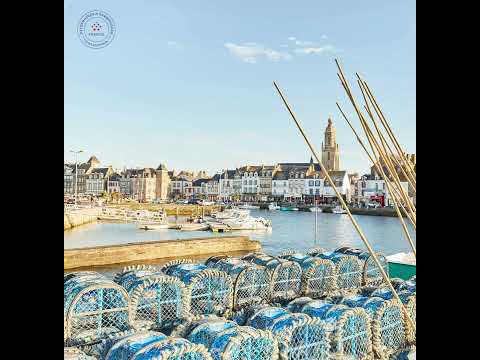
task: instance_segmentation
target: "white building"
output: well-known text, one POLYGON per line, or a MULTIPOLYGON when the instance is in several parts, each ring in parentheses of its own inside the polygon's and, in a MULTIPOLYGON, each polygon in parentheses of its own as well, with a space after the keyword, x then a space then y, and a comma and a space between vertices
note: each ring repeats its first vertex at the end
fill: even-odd
POLYGON ((288 177, 288 173, 287 173, 283 171, 276 171, 273 177, 272 182, 272 197, 277 201, 283 201, 286 196, 288 196, 289 186, 288 177))
POLYGON ((241 180, 241 192, 243 201, 258 201, 259 199, 259 171, 261 170, 261 166, 252 166, 248 165, 237 170, 239 172, 241 180))
POLYGON ((105 168, 96 168, 91 171, 86 177, 86 189, 85 193, 91 195, 99 196, 100 195, 107 190, 107 185, 108 177, 114 173, 112 167, 107 167, 105 168))
MULTIPOLYGON (((330 176, 334 182, 337 190, 347 202, 351 202, 351 191, 349 177, 346 171, 329 171, 330 176)), ((327 179, 325 179, 323 189, 323 197, 327 198, 329 202, 336 198, 336 194, 333 188, 327 179)))
MULTIPOLYGON (((219 199, 223 201, 232 201, 235 194, 235 174, 236 170, 225 170, 221 175, 219 181, 219 199)), ((237 183, 241 190, 241 178, 237 183)))

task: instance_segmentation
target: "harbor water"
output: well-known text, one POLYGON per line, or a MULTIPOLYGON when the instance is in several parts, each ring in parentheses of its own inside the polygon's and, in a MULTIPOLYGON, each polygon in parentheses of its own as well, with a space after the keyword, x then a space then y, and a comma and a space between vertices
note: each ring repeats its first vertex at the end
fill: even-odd
MULTIPOLYGON (((286 249, 306 250, 314 246, 320 246, 330 250, 344 245, 366 249, 347 215, 318 213, 317 218, 317 241, 315 241, 315 214, 310 212, 286 211, 251 210, 251 215, 255 217, 263 217, 272 221, 272 231, 233 231, 227 234, 204 231, 181 231, 172 229, 148 231, 138 229, 138 224, 101 222, 84 225, 64 232, 64 248, 66 249, 141 242, 147 241, 180 239, 198 237, 217 236, 243 234, 261 242, 263 251, 272 254, 277 254, 286 249)), ((376 216, 354 215, 368 239, 376 251, 389 255, 397 252, 410 250, 398 218, 376 216)), ((415 232, 411 231, 412 236, 415 241, 415 232)))

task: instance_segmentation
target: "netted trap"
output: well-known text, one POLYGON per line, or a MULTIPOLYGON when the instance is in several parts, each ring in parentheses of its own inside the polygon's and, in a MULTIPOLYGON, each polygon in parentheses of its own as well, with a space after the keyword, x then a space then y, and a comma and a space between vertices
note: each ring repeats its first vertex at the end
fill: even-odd
POLYGON ((187 337, 191 342, 204 345, 208 349, 214 360, 244 360, 249 359, 254 360, 273 360, 278 359, 279 354, 277 341, 273 336, 271 332, 256 329, 246 326, 240 326, 234 322, 219 318, 210 317, 206 319, 194 320, 188 327, 188 332, 187 337))
POLYGON ((166 264, 162 267, 162 271, 167 275, 176 277, 184 283, 190 294, 190 311, 192 315, 205 315, 209 314, 226 315, 230 311, 233 306, 233 283, 229 275, 225 272, 215 269, 211 269, 204 265, 196 263, 190 260, 178 260, 166 264))
POLYGON ((115 282, 124 287, 129 294, 130 300, 129 306, 131 326, 136 329, 143 329, 162 330, 170 328, 177 325, 189 316, 190 312, 190 295, 185 285, 182 281, 175 277, 165 275, 155 268, 148 266, 138 266, 126 268, 115 276, 115 282))
POLYGON ((325 321, 331 332, 331 349, 338 358, 357 359, 367 360, 372 358, 373 352, 371 339, 370 318, 366 311, 362 308, 351 308, 345 305, 339 305, 330 303, 320 300, 313 300, 306 303, 293 305, 291 308, 300 306, 303 313, 307 314, 313 318, 317 318, 325 321))
POLYGON ((301 294, 306 296, 317 297, 324 296, 337 289, 337 272, 335 264, 331 260, 322 259, 299 253, 289 252, 287 253, 283 253, 279 256, 282 258, 299 264, 302 270, 301 281, 301 294))
POLYGON ((401 304, 395 300, 385 300, 378 297, 349 296, 342 299, 342 304, 351 307, 362 307, 369 315, 371 319, 372 341, 374 351, 379 358, 386 359, 391 355, 400 350, 405 349, 406 345, 406 328, 405 319, 401 304))
POLYGON ((330 338, 327 330, 326 323, 318 319, 313 319, 308 315, 300 313, 291 313, 282 308, 266 306, 257 309, 250 315, 247 321, 247 325, 258 329, 271 331, 277 337, 279 344, 280 358, 283 360, 330 359, 330 338))
POLYGON ((234 285, 233 300, 233 308, 237 310, 243 307, 268 301, 270 297, 270 274, 264 267, 253 265, 243 260, 235 258, 223 256, 210 257, 206 262, 207 266, 227 273, 232 279, 234 285))
POLYGON ((330 260, 336 265, 336 272, 337 276, 336 281, 338 289, 343 290, 348 290, 357 289, 361 287, 362 281, 362 275, 363 271, 361 262, 356 256, 348 255, 336 252, 324 252, 315 255, 315 258, 330 260))
POLYGON ((65 322, 64 326, 65 330, 64 338, 70 344, 78 344, 98 341, 111 333, 120 332, 126 330, 129 324, 128 301, 128 295, 124 288, 102 275, 93 273, 72 275, 64 283, 64 312, 65 322))
POLYGON ((301 287, 302 270, 299 264, 293 261, 264 254, 253 253, 243 257, 242 259, 263 267, 267 269, 271 276, 271 283, 270 292, 272 301, 277 301, 290 300, 300 295, 301 287))
MULTIPOLYGON (((343 247, 335 250, 335 252, 340 253, 347 255, 355 256, 361 261, 362 265, 362 285, 371 285, 376 286, 381 285, 384 281, 383 277, 371 254, 367 251, 363 251, 357 248, 343 247)), ((375 253, 383 269, 388 277, 389 271, 388 261, 384 255, 380 253, 375 253)))
POLYGON ((66 347, 68 348, 64 348, 64 360, 96 360, 97 358, 86 354, 82 351, 77 348, 73 347, 66 347))
POLYGON ((211 357, 207 350, 204 346, 192 343, 185 339, 172 337, 168 337, 159 332, 145 331, 115 338, 105 357, 105 360, 151 360, 155 359, 162 360, 211 360, 211 357))

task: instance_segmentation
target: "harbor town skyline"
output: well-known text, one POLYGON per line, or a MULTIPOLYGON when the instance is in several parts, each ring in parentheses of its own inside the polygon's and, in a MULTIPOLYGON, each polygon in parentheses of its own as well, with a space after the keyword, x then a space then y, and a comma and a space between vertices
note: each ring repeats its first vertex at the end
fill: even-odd
POLYGON ((416 153, 415 142, 416 101, 415 96, 415 32, 415 2, 410 0, 401 2, 335 3, 312 1, 279 4, 269 0, 259 3, 247 0, 234 5, 218 1, 181 3, 172 1, 152 2, 139 1, 133 6, 128 2, 107 0, 100 2, 88 0, 82 2, 66 1, 64 12, 64 99, 64 139, 65 161, 74 161, 69 151, 81 149, 87 154, 98 154, 104 162, 116 167, 156 166, 159 161, 166 161, 170 168, 216 171, 246 164, 306 161, 311 157, 271 83, 277 80, 319 152, 327 121, 331 116, 337 131, 337 141, 342 149, 342 167, 362 173, 368 169, 370 163, 334 105, 338 100, 350 117, 354 113, 338 81, 333 58, 339 58, 349 75, 359 70, 367 78, 394 130, 407 152, 416 153), (116 24, 116 36, 109 45, 101 49, 89 49, 78 39, 77 26, 84 12, 100 7, 108 12, 116 24))

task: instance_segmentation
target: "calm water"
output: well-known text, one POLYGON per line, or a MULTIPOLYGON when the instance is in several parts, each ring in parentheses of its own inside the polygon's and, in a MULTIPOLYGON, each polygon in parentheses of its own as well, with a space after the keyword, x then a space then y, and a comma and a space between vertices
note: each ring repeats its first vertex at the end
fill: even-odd
MULTIPOLYGON (((264 251, 273 254, 277 254, 283 250, 292 248, 300 250, 306 250, 313 246, 320 246, 331 250, 342 245, 354 246, 364 249, 363 243, 357 234, 347 215, 329 214, 318 213, 317 241, 315 245, 315 214, 308 212, 291 212, 260 210, 252 210, 250 215, 263 217, 271 220, 273 229, 271 232, 253 231, 239 231, 223 234, 219 234, 205 231, 193 232, 185 232, 174 230, 145 231, 138 229, 136 224, 100 223, 84 225, 64 232, 64 248, 77 248, 104 245, 140 242, 146 241, 180 239, 184 238, 244 234, 248 235, 253 239, 260 240, 264 251)), ((410 251, 409 246, 402 229, 400 222, 397 218, 354 215, 375 250, 387 255, 402 251, 410 251)), ((415 233, 411 231, 412 236, 415 241, 415 233)))

